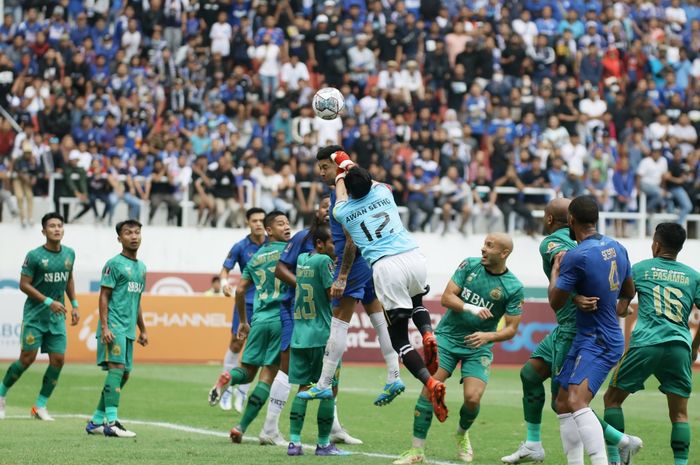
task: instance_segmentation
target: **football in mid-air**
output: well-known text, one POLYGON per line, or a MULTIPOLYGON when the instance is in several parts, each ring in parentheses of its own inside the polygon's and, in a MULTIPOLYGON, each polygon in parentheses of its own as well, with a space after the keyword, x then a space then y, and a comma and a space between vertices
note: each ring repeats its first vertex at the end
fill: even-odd
POLYGON ((345 101, 341 92, 337 89, 333 87, 328 87, 318 90, 314 96, 312 104, 315 114, 319 117, 325 120, 334 120, 345 107, 345 101))

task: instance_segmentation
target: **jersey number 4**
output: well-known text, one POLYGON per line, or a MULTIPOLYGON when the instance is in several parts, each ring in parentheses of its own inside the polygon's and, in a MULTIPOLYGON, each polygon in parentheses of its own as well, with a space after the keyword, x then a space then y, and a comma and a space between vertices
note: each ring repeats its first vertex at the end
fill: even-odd
POLYGON ((677 298, 682 298, 683 294, 681 290, 674 287, 661 287, 659 284, 653 287, 653 300, 656 314, 667 318, 673 322, 680 323, 683 318, 683 305, 677 298))
MULTIPOLYGON (((374 236, 377 238, 382 238, 382 232, 387 225, 390 221, 390 217, 388 213, 384 212, 382 212, 372 215, 372 218, 383 218, 382 223, 378 226, 374 232, 374 236)), ((367 227, 364 221, 360 222, 360 226, 368 241, 372 242, 374 239, 371 233, 367 227)), ((395 231, 392 229, 388 232, 391 234, 395 231)))
POLYGON ((609 281, 610 287, 610 291, 618 291, 620 288, 620 283, 617 262, 614 260, 610 262, 609 281))

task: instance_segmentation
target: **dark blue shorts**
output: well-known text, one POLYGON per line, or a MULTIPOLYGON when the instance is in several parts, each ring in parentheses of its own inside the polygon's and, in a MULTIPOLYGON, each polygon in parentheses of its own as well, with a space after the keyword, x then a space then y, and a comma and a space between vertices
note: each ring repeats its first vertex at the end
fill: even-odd
MULTIPOLYGON (((366 305, 374 301, 376 297, 373 280, 372 270, 367 263, 363 261, 362 264, 354 264, 348 276, 347 283, 343 297, 350 297, 361 302, 366 305)), ((340 299, 332 299, 332 308, 339 308, 340 299)), ((334 280, 337 279, 340 269, 339 265, 335 267, 334 280)), ((342 258, 341 256, 336 263, 342 263, 342 258)))
POLYGON ((595 395, 607 377, 610 371, 619 361, 623 353, 624 348, 622 344, 611 348, 599 337, 595 335, 588 336, 579 334, 574 340, 564 362, 561 370, 557 377, 557 381, 563 389, 568 390, 568 385, 579 385, 588 378, 588 386, 591 393, 595 395))
MULTIPOLYGON (((238 332, 238 328, 240 323, 238 313, 234 305, 233 314, 233 318, 232 322, 231 331, 234 335, 238 332)), ((249 325, 252 320, 253 314, 253 303, 248 304, 247 302, 246 307, 247 318, 249 325)))
POLYGON ((280 350, 283 352, 287 350, 290 346, 294 327, 293 307, 289 306, 282 305, 280 310, 281 328, 281 337, 280 350))

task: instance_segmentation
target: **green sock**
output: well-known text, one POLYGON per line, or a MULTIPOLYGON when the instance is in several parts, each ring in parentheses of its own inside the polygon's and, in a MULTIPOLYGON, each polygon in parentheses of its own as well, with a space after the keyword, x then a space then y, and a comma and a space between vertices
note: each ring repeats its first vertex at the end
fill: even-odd
POLYGON ((426 440, 428 432, 430 428, 433 416, 433 408, 431 403, 427 398, 422 395, 420 395, 416 404, 415 409, 413 427, 413 437, 419 439, 426 440))
POLYGON ((477 417, 480 410, 480 405, 477 406, 475 410, 470 410, 467 406, 463 404, 460 409, 460 413, 459 426, 460 432, 464 431, 464 432, 468 431, 477 417))
POLYGON ((104 393, 102 392, 100 396, 100 400, 99 400, 97 408, 94 413, 91 421, 95 424, 103 424, 106 418, 105 413, 105 408, 104 393))
POLYGON ((331 398, 332 399, 322 399, 320 402, 317 414, 318 437, 317 444, 323 446, 327 446, 330 442, 330 435, 334 419, 335 399, 331 398))
POLYGON ((111 423, 117 420, 117 411, 119 404, 121 388, 121 383, 124 373, 124 369, 109 369, 108 372, 103 390, 105 409, 107 420, 107 422, 111 423))
POLYGON ((0 387, 0 397, 6 397, 7 392, 22 375, 26 371, 27 367, 25 367, 17 360, 11 364, 7 371, 0 387))
POLYGON ((236 367, 230 371, 231 378, 230 385, 234 385, 245 384, 248 382, 248 372, 245 368, 241 367, 236 367))
POLYGON ((540 431, 539 426, 542 421, 542 413, 545 402, 545 394, 544 381, 528 361, 522 368, 520 372, 520 377, 523 390, 523 396, 522 401, 523 405, 524 419, 528 425, 527 436, 527 441, 540 441, 540 431), (537 431, 533 426, 531 431, 530 425, 538 425, 537 431))
MULTIPOLYGON (((270 394, 270 385, 261 381, 259 381, 249 398, 240 424, 241 432, 245 432, 250 423, 256 418, 259 412, 265 404, 270 394)), ((231 371, 237 370, 235 369, 231 371)))
POLYGON ((57 383, 61 370, 61 368, 56 367, 49 365, 46 370, 43 379, 39 397, 37 401, 37 407, 45 407, 46 402, 51 395, 57 383), (42 398, 43 405, 38 404, 42 398))
POLYGON ((48 399, 49 398, 40 394, 39 394, 35 403, 35 406, 38 408, 42 408, 46 407, 48 399))
POLYGON ((123 389, 129 378, 129 374, 126 372, 125 372, 120 382, 120 389, 123 389))
POLYGON ((290 441, 295 444, 301 444, 301 430, 302 432, 308 400, 297 398, 295 395, 290 412, 290 441))
POLYGON ((531 423, 526 421, 527 435, 527 442, 541 442, 541 423, 531 423))
POLYGON ((673 451, 674 461, 674 465, 687 465, 688 463, 689 449, 691 437, 691 431, 688 422, 672 422, 671 443, 671 447, 673 451))
POLYGON ((604 409, 604 420, 598 418, 602 425, 607 446, 607 450, 609 462, 620 462, 620 459, 618 445, 623 436, 624 430, 624 416, 622 408, 618 407, 612 407, 604 409))

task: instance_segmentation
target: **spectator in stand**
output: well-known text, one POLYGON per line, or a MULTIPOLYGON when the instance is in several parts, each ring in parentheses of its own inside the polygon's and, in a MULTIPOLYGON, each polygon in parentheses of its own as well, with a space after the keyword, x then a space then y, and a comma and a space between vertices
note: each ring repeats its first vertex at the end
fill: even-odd
POLYGON ((678 217, 677 222, 682 225, 685 225, 686 217, 693 211, 693 205, 689 196, 685 188, 688 174, 684 165, 682 148, 678 147, 673 150, 673 156, 672 160, 668 162, 668 171, 663 174, 663 178, 666 191, 670 194, 678 210, 678 217))
POLYGON ((409 213, 409 230, 413 232, 425 229, 432 219, 435 202, 432 189, 435 184, 433 180, 437 179, 426 173, 422 165, 417 164, 413 167, 412 176, 408 183, 408 194, 407 205, 409 213), (423 221, 419 224, 419 217, 421 211, 423 214, 423 221))
POLYGON ((251 171, 251 176, 260 187, 261 192, 259 200, 261 207, 266 211, 278 210, 287 213, 292 209, 293 205, 290 201, 291 199, 285 195, 288 189, 293 189, 294 185, 294 180, 289 178, 289 166, 285 164, 285 168, 278 172, 275 168, 274 162, 270 161, 258 166, 251 171))
MULTIPOLYGON (((651 154, 643 159, 640 163, 636 173, 637 177, 637 189, 646 195, 646 209, 647 213, 654 213, 664 206, 666 194, 662 183, 665 175, 668 171, 668 164, 666 159, 662 154, 661 142, 656 141, 652 147, 651 154)), ((648 225, 647 232, 650 232, 650 225, 648 225)))
MULTIPOLYGON (((72 151, 69 156, 68 163, 65 167, 63 172, 64 180, 64 190, 62 197, 75 197, 81 205, 82 209, 72 221, 76 220, 90 210, 90 202, 88 192, 88 183, 86 170, 78 164, 81 160, 81 154, 77 151, 72 151)), ((70 204, 64 204, 62 213, 67 222, 69 222, 70 214, 70 204)))
MULTIPOLYGON (((510 219, 510 215, 514 213, 521 217, 524 221, 524 230, 528 235, 533 236, 536 232, 535 222, 530 210, 520 198, 522 194, 504 193, 497 193, 497 197, 496 204, 503 214, 505 230, 508 231, 508 223, 510 219)), ((494 182, 494 188, 503 187, 515 188, 521 192, 525 186, 522 182, 517 174, 514 164, 510 164, 507 168, 505 174, 494 182)))
POLYGON ((388 184, 392 187, 392 195, 397 206, 405 207, 407 203, 408 183, 403 167, 401 163, 393 163, 387 177, 386 182, 388 184))
POLYGON ((590 170, 588 175, 584 184, 586 191, 595 198, 601 211, 608 211, 609 195, 608 183, 604 180, 600 169, 594 168, 590 170))
POLYGON ((211 285, 209 289, 204 292, 203 295, 208 297, 223 296, 223 293, 221 283, 221 278, 218 276, 213 276, 211 281, 211 285))
POLYGON ((108 224, 111 225, 113 217, 116 207, 121 200, 128 205, 128 219, 140 219, 140 214, 141 202, 137 195, 134 184, 129 174, 126 163, 118 155, 113 155, 109 158, 110 162, 107 172, 108 176, 107 178, 110 185, 111 191, 109 195, 109 200, 111 207, 109 211, 109 217, 108 224))
POLYGON ((473 205, 472 212, 475 222, 480 219, 487 219, 486 231, 493 231, 503 215, 501 211, 496 204, 498 196, 495 190, 486 166, 482 164, 477 166, 475 177, 471 184, 471 189, 473 197, 473 205))
POLYGON ((76 221, 92 209, 96 221, 99 223, 103 222, 107 216, 111 213, 112 206, 109 200, 110 186, 106 176, 106 172, 102 165, 100 157, 92 160, 90 169, 87 173, 88 204, 83 204, 83 208, 72 221, 76 221), (97 209, 97 201, 99 200, 104 204, 103 212, 100 216, 97 209))
POLYGON ((16 175, 12 181, 13 191, 18 203, 20 220, 22 227, 31 226, 34 224, 33 216, 34 204, 34 186, 36 185, 39 174, 39 166, 31 145, 29 141, 25 141, 21 157, 13 161, 13 170, 16 175))
POLYGON ((471 191, 464 179, 459 176, 459 172, 457 167, 453 165, 448 168, 445 176, 440 180, 437 191, 439 195, 438 204, 442 209, 442 217, 444 225, 443 235, 449 232, 453 211, 459 215, 460 219, 458 231, 462 234, 467 234, 466 225, 472 212, 468 200, 471 195, 471 191))
MULTIPOLYGON (((635 176, 630 165, 629 158, 625 157, 621 157, 618 162, 612 178, 613 186, 613 211, 620 212, 627 212, 631 210, 635 197, 635 176)), ((615 219, 615 233, 616 237, 626 237, 626 227, 627 221, 623 219, 615 219)))
POLYGON ((240 226, 239 222, 242 211, 243 199, 242 188, 240 187, 232 170, 233 167, 228 154, 220 158, 215 169, 209 169, 205 177, 199 178, 197 182, 205 188, 207 199, 207 208, 214 213, 210 219, 211 226, 219 226, 225 224, 236 227, 240 226))
POLYGON ((181 227, 182 221, 182 208, 175 196, 175 192, 177 184, 172 172, 168 168, 161 159, 155 159, 153 166, 153 170, 146 182, 146 195, 150 201, 149 224, 151 224, 158 208, 161 204, 165 203, 167 207, 167 224, 174 223, 181 227))

